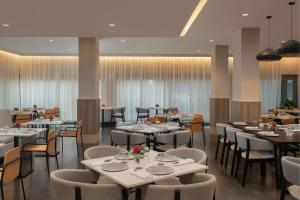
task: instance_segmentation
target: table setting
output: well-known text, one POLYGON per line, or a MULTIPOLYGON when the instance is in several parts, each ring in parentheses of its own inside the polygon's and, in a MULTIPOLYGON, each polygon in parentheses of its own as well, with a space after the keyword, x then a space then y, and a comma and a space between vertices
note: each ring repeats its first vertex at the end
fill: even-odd
POLYGON ((164 153, 160 153, 152 150, 144 153, 142 158, 137 162, 134 153, 124 152, 114 156, 107 157, 81 161, 82 164, 91 169, 99 173, 108 177, 127 188, 130 188, 149 183, 166 178, 171 177, 178 176, 186 174, 198 172, 207 169, 207 166, 195 163, 193 159, 182 159, 178 157, 164 153))

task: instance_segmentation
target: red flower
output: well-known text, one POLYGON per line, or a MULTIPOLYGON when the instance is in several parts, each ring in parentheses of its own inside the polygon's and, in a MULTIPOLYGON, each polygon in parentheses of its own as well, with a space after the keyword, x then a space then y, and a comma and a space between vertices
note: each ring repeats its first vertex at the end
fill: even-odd
POLYGON ((273 125, 271 126, 276 126, 277 124, 278 123, 274 120, 272 120, 271 124, 273 125))
POLYGON ((140 145, 136 146, 135 146, 133 150, 133 153, 140 153, 141 150, 144 150, 144 147, 140 145))
POLYGON ((16 126, 18 127, 22 125, 21 124, 20 122, 16 122, 15 125, 16 126))

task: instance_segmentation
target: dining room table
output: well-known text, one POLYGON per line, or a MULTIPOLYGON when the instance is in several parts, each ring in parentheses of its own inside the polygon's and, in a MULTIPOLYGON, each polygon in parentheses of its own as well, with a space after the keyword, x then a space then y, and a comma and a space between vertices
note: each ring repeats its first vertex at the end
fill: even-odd
POLYGON ((182 159, 178 157, 150 150, 149 152, 145 153, 143 158, 138 162, 137 162, 132 154, 127 152, 127 153, 124 152, 114 156, 105 157, 86 160, 82 160, 81 162, 85 167, 94 171, 101 175, 109 178, 115 182, 119 184, 128 190, 132 189, 172 177, 177 177, 183 175, 205 171, 208 167, 204 165, 197 163, 192 159, 182 159))
POLYGON ((257 137, 268 141, 272 143, 274 148, 274 155, 276 159, 276 164, 275 166, 278 170, 278 175, 276 178, 277 187, 279 188, 282 181, 282 171, 281 160, 282 156, 286 156, 291 147, 294 146, 299 152, 300 144, 300 124, 286 125, 278 125, 273 128, 271 126, 267 125, 260 124, 258 127, 256 123, 250 122, 232 122, 229 124, 234 127, 242 130, 247 133, 253 134, 257 137))
POLYGON ((116 129, 124 131, 129 132, 139 133, 147 135, 153 135, 159 133, 164 133, 168 132, 177 131, 181 129, 181 128, 178 123, 170 122, 168 123, 159 123, 155 124, 147 123, 129 124, 129 125, 116 126, 116 129))

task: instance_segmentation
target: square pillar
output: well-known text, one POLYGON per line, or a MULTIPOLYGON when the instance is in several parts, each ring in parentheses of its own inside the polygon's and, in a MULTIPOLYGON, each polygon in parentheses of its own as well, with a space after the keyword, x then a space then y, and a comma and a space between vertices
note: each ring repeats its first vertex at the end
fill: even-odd
POLYGON ((256 59, 256 55, 259 51, 260 35, 260 28, 243 28, 235 33, 234 37, 233 50, 234 62, 232 78, 232 94, 231 117, 231 121, 250 121, 259 120, 261 111, 260 94, 260 73, 259 64, 256 59))
POLYGON ((82 120, 83 124, 83 128, 82 132, 83 136, 83 142, 86 144, 99 144, 100 116, 100 110, 99 87, 99 42, 97 38, 79 38, 79 61, 78 86, 79 90, 78 92, 79 96, 77 102, 77 119, 82 120))

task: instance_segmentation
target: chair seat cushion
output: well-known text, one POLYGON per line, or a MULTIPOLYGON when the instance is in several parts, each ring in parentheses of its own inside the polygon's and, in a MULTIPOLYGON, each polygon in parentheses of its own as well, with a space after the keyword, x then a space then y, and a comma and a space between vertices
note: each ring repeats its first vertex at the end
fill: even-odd
POLYGON ((27 144, 23 147, 23 151, 27 151, 38 152, 46 152, 47 148, 47 145, 41 144, 27 144))
POLYGON ((14 141, 14 137, 10 136, 1 136, 0 139, 0 143, 5 143, 6 144, 14 141))
MULTIPOLYGON (((274 158, 274 155, 268 151, 250 151, 249 158, 250 159, 270 159, 274 158)), ((242 154, 241 154, 243 158, 246 158, 246 152, 242 152, 242 154)))
POLYGON ((76 137, 76 132, 70 131, 61 131, 59 134, 60 137, 76 137))
POLYGON ((300 200, 300 186, 294 185, 292 185, 288 187, 288 191, 290 194, 292 196, 298 200, 300 200))
POLYGON ((181 183, 179 178, 177 177, 172 177, 168 178, 161 180, 155 182, 156 185, 182 185, 182 183, 181 183))

